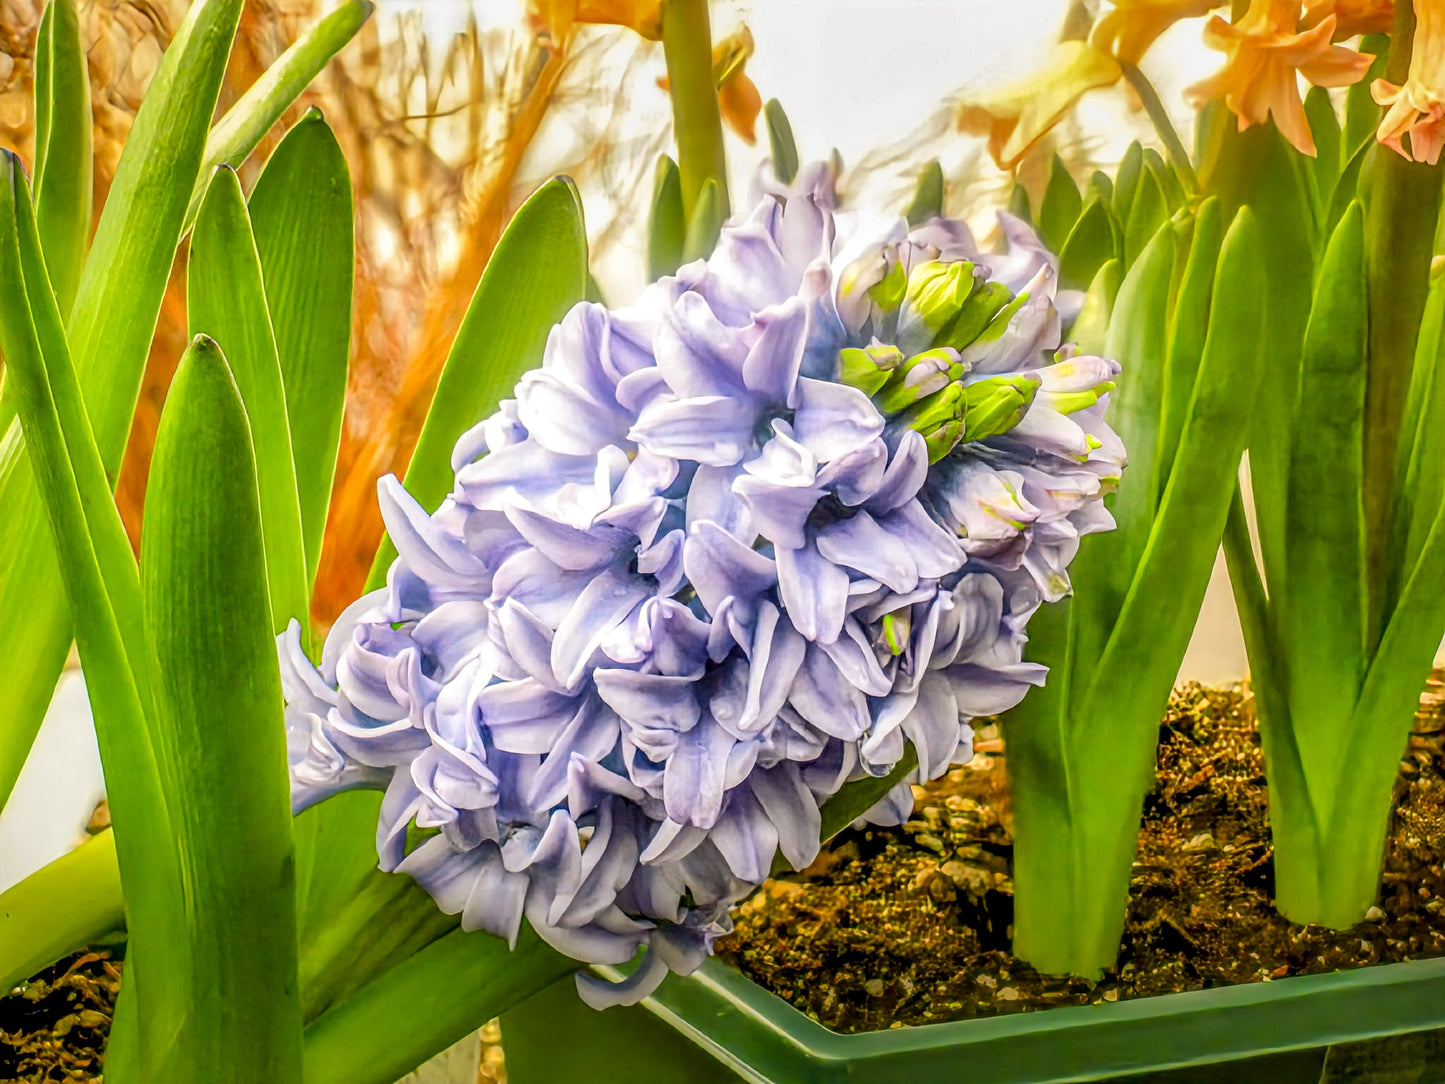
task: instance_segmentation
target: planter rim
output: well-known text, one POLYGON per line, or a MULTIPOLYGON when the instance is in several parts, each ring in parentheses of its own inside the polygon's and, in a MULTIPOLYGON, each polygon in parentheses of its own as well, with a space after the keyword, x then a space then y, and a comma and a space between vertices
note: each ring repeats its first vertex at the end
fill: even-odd
MULTIPOLYGON (((840 1071, 869 1079, 886 1064, 904 1061, 919 1069, 935 1058, 967 1057, 971 1075, 999 1084, 1100 1080, 1127 1073, 1172 1069, 1445 1027, 1445 959, 1421 960, 1089 1005, 1057 1008, 855 1034, 834 1033, 719 960, 709 959, 694 976, 672 976, 641 1006, 669 1023, 750 1082, 834 1080, 840 1071)), ((598 968, 616 979, 617 969, 598 968)))

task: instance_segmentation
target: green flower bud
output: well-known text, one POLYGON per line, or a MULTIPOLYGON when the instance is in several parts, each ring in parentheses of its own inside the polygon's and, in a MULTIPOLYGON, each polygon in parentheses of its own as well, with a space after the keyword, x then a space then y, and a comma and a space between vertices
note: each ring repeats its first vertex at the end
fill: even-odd
POLYGON ((963 440, 974 441, 1001 434, 1013 428, 1023 419, 1040 385, 1039 377, 1027 375, 1009 375, 990 378, 973 383, 964 388, 965 412, 965 428, 963 440))
POLYGON ((902 654, 906 649, 911 636, 911 609, 905 608, 885 615, 882 620, 882 631, 883 645, 894 656, 902 654))
POLYGON ((905 296, 912 312, 918 316, 929 329, 936 332, 954 319, 974 291, 977 281, 974 275, 974 265, 968 261, 945 263, 941 261, 926 261, 915 266, 908 276, 905 296))
POLYGON ((1050 392, 1047 396, 1047 405, 1059 413, 1066 415, 1095 406, 1100 396, 1113 390, 1115 385, 1111 381, 1102 383, 1086 390, 1071 392, 1050 392))
POLYGON ((1028 292, 1018 295, 991 315, 982 331, 975 334, 967 345, 977 343, 981 345, 997 341, 1006 330, 1013 317, 1029 299, 1028 292))
POLYGON ((955 420, 944 424, 925 438, 930 464, 937 463, 956 447, 964 439, 965 423, 961 420, 955 420))
POLYGON ((885 416, 892 415, 909 408, 926 397, 942 390, 961 377, 964 371, 956 352, 950 349, 931 349, 908 358, 893 374, 881 391, 875 397, 875 404, 885 416))
POLYGON ((1008 305, 1013 296, 1007 286, 996 282, 987 282, 971 295, 955 317, 936 336, 935 345, 962 349, 974 341, 1000 311, 1008 305))
POLYGON ((892 374, 904 360, 903 354, 895 345, 875 343, 865 348, 845 348, 839 351, 839 379, 843 383, 859 389, 871 396, 884 386, 892 374))

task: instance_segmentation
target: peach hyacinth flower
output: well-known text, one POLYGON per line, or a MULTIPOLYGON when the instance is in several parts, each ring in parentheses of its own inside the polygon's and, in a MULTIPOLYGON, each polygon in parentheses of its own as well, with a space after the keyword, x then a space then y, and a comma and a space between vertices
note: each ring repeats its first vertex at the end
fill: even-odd
POLYGON ((1326 17, 1332 15, 1336 18, 1336 24, 1332 39, 1338 41, 1364 34, 1389 32, 1392 25, 1394 6, 1393 0, 1315 0, 1307 5, 1300 27, 1305 30, 1315 27, 1326 17))
POLYGON ((1252 0, 1247 13, 1233 25, 1216 15, 1205 25, 1204 43, 1227 54, 1225 66, 1215 75, 1189 88, 1185 93, 1196 107, 1213 98, 1223 98, 1230 110, 1238 116, 1240 130, 1272 117, 1282 134, 1302 153, 1314 156, 1315 146, 1303 108, 1298 79, 1299 74, 1317 86, 1336 87, 1353 84, 1364 77, 1373 58, 1331 43, 1336 26, 1336 15, 1325 15, 1317 25, 1302 32, 1296 32, 1301 6, 1298 0, 1252 0))
POLYGON ((1111 9, 1095 23, 1090 39, 1095 46, 1108 52, 1122 62, 1136 65, 1158 37, 1180 19, 1201 17, 1222 5, 1222 0, 1115 0, 1111 9))
POLYGON ((1379 78, 1370 86, 1374 101, 1388 108, 1377 132, 1377 140, 1403 156, 1419 162, 1437 163, 1445 140, 1445 0, 1415 0, 1416 25, 1409 69, 1405 83, 1401 87, 1379 78), (1401 141, 1407 133, 1410 137, 1410 149, 1406 151, 1401 141))
POLYGON ((955 116, 957 127, 964 133, 986 138, 988 152, 1000 169, 1011 170, 1088 90, 1113 85, 1121 76, 1120 66, 1110 54, 1086 42, 1072 40, 1056 43, 1047 66, 1041 72, 990 93, 987 97, 960 101, 955 116))

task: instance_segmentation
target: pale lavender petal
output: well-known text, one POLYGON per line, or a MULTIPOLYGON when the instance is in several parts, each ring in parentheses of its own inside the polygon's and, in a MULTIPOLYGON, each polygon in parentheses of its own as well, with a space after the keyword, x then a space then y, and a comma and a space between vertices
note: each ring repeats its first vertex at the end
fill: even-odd
POLYGON ((782 602, 794 627, 808 640, 826 642, 836 639, 841 630, 846 613, 848 582, 847 573, 820 554, 816 545, 810 543, 798 549, 778 549, 776 563, 778 580, 782 602))
POLYGON ((802 377, 798 382, 798 403, 793 423, 795 438, 810 449, 821 464, 860 448, 880 436, 883 430, 884 420, 867 396, 853 387, 802 377))

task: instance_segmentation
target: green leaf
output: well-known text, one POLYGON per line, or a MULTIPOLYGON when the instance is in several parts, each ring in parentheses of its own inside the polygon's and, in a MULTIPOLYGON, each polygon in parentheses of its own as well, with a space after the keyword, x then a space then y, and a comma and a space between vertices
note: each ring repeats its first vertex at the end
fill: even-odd
POLYGON ((1124 262, 1127 270, 1132 270, 1145 248, 1156 235, 1168 216, 1167 205, 1154 171, 1146 169, 1141 174, 1134 196, 1129 205, 1128 217, 1120 220, 1125 223, 1124 246, 1124 262))
POLYGON ((1163 403, 1157 444, 1156 491, 1161 499, 1169 480, 1188 408, 1193 396, 1205 343, 1215 272, 1225 229, 1218 198, 1210 197, 1200 207, 1194 218, 1193 234, 1186 265, 1169 322, 1168 343, 1163 381, 1163 403))
POLYGON ((1368 315, 1364 260, 1364 218, 1361 205, 1354 203, 1331 238, 1324 257, 1305 338, 1289 463, 1285 553, 1288 580, 1298 586, 1276 602, 1278 634, 1286 653, 1290 714, 1313 805, 1322 824, 1332 816, 1334 777, 1348 737, 1345 730, 1365 673, 1365 539, 1362 498, 1362 424, 1365 396, 1368 315))
POLYGON ((308 582, 285 392, 255 243, 239 181, 232 169, 218 168, 197 220, 188 261, 187 300, 191 336, 208 336, 223 345, 250 422, 265 542, 264 553, 270 588, 270 611, 280 633, 293 618, 308 627, 308 582))
MULTIPOLYGON (((540 187, 518 210, 500 240, 474 294, 440 376, 431 407, 405 477, 406 489, 427 509, 437 508, 453 483, 452 450, 459 436, 489 415, 510 394, 523 373, 539 364, 550 331, 584 295, 588 250, 580 200, 574 185, 567 178, 557 178, 540 187)), ((388 539, 379 549, 368 583, 368 591, 385 584, 385 574, 396 554, 388 539)))
POLYGON ((35 210, 49 277, 62 315, 68 315, 75 297, 91 224, 93 185, 92 126, 89 76, 80 34, 79 19, 74 0, 54 0, 45 10, 37 46, 36 83, 36 127, 35 210))
MULTIPOLYGON (((7 360, 7 385, 23 424, 49 526, 49 540, 63 577, 88 689, 118 843, 133 950, 131 973, 141 992, 131 1004, 163 1005, 158 975, 184 951, 185 939, 175 923, 182 913, 178 864, 172 848, 154 845, 154 840, 171 837, 166 803, 146 721, 146 704, 132 671, 131 651, 139 647, 123 635, 131 623, 123 604, 120 624, 111 599, 126 602, 135 574, 113 504, 79 408, 79 387, 65 351, 58 312, 44 279, 33 212, 18 161, 8 150, 0 155, 0 348, 7 360), (116 575, 108 584, 101 570, 106 567, 116 575), (117 542, 124 550, 124 561, 114 552, 117 542)), ((176 1019, 158 1011, 149 1018, 154 1029, 164 1032, 176 1019)))
POLYGON ((905 213, 906 219, 911 226, 919 226, 942 214, 942 209, 944 190, 944 178, 939 161, 935 158, 928 161, 919 174, 912 199, 905 213))
POLYGON ((682 262, 686 229, 678 169, 675 162, 667 155, 660 155, 655 169, 653 194, 649 220, 647 265, 649 282, 676 272, 682 262))
MULTIPOLYGON (((1306 165, 1316 197, 1315 204, 1323 213, 1329 208, 1335 187, 1345 163, 1342 154, 1343 133, 1328 91, 1324 87, 1311 87, 1304 100, 1305 114, 1317 148, 1316 157, 1306 165)), ((1332 224, 1324 236, 1328 237, 1333 231, 1332 224)))
POLYGON ((1114 214, 1121 223, 1127 223, 1132 210, 1134 198, 1143 173, 1143 148, 1136 140, 1129 147, 1121 160, 1119 168, 1114 179, 1112 207, 1114 214))
POLYGON ((1152 174, 1164 197, 1168 213, 1173 213, 1186 203, 1186 195, 1184 189, 1174 168, 1154 148, 1145 148, 1144 153, 1144 165, 1146 170, 1152 174))
POLYGON ((1372 54, 1375 58, 1364 77, 1349 87, 1346 92, 1345 123, 1340 151, 1346 160, 1353 157, 1358 150, 1372 141, 1382 115, 1382 108, 1372 99, 1371 84, 1384 75, 1389 46, 1389 37, 1381 33, 1364 36, 1359 47, 1359 53, 1372 54))
POLYGON ((1069 331, 1069 338, 1077 343, 1082 354, 1102 355, 1105 351, 1105 345, 1112 312, 1123 278, 1122 266, 1118 259, 1111 259, 1102 266, 1094 277, 1087 291, 1079 314, 1069 331))
POLYGON ((578 968, 578 963, 547 946, 525 923, 515 948, 509 949, 506 941, 486 933, 453 932, 406 959, 311 1024, 305 1034, 305 1084, 390 1084, 494 1017, 578 968))
POLYGON ((797 174, 800 160, 790 123, 780 103, 775 97, 764 105, 764 120, 767 128, 774 175, 783 185, 790 185, 797 174))
POLYGON ((1256 362, 1264 320, 1263 243, 1251 212, 1242 209, 1226 235, 1215 280, 1205 350, 1172 473, 1139 566, 1099 664, 1090 670, 1090 685, 1079 716, 1094 726, 1080 753, 1099 762, 1099 778, 1107 778, 1109 757, 1131 745, 1129 735, 1153 734, 1192 632, 1222 535, 1240 459, 1248 435, 1260 373, 1256 362), (1129 673, 1129 697, 1117 697, 1119 674, 1129 673))
POLYGON ((1438 467, 1445 458, 1445 427, 1438 423, 1445 414, 1445 340, 1445 274, 1434 276, 1419 332, 1410 401, 1402 427, 1403 438, 1397 471, 1404 508, 1396 525, 1395 545, 1404 547, 1395 557, 1405 579, 1415 568, 1445 493, 1445 474, 1438 467))
POLYGON ((1101 170, 1095 170, 1091 177, 1089 188, 1091 193, 1099 199, 1111 206, 1114 198, 1114 184, 1112 179, 1101 170))
POLYGON ((1059 251, 1061 284, 1066 288, 1078 289, 1087 288, 1104 264, 1120 255, 1116 247, 1116 227, 1106 203, 1097 197, 1091 196, 1059 251))
POLYGON ((294 42, 237 100, 210 132, 202 165, 192 190, 185 215, 185 229, 189 229, 198 212, 213 170, 223 165, 238 169, 262 138, 337 52, 349 42, 375 9, 373 0, 347 0, 294 42))
POLYGON ((1011 190, 1008 201, 1007 210, 1021 220, 1027 223, 1032 223, 1032 214, 1029 197, 1026 189, 1020 184, 1016 183, 1011 190))
MULTIPOLYGON (((69 343, 105 469, 113 477, 119 466, 149 346, 179 236, 186 199, 198 171, 207 130, 240 8, 229 0, 193 4, 166 52, 134 122, 85 265, 68 326, 69 343)), ((26 613, 26 621, 0 623, 0 687, 6 688, 10 712, 0 771, 0 801, 7 795, 56 684, 71 638, 54 547, 51 543, 33 473, 15 419, 9 378, 0 401, 0 426, 7 426, 0 448, 0 613, 26 613)))
POLYGON ((352 194, 348 169, 336 138, 318 111, 310 110, 289 132, 271 156, 252 193, 249 208, 284 389, 304 545, 307 591, 314 582, 335 469, 348 373, 354 253, 352 194))
POLYGON ((121 885, 114 834, 108 829, 0 893, 0 990, 11 991, 14 986, 66 955, 124 928, 121 885))
POLYGON ((239 392, 218 346, 199 335, 181 359, 159 426, 145 505, 142 581, 155 688, 157 746, 168 765, 173 834, 164 843, 178 852, 185 880, 187 953, 182 966, 159 973, 166 997, 183 1006, 190 1021, 164 1052, 153 1051, 157 1079, 300 1082, 302 1037, 297 968, 294 855, 280 677, 272 626, 253 440, 239 392))
POLYGON ((1066 166, 1060 157, 1054 154, 1045 191, 1040 206, 1038 227, 1041 238, 1052 251, 1059 251, 1070 234, 1083 208, 1082 197, 1066 166))
POLYGON ((683 263, 698 259, 704 259, 711 254, 719 238, 724 216, 719 200, 719 188, 714 178, 709 177, 703 184, 691 216, 688 221, 683 246, 683 263))

